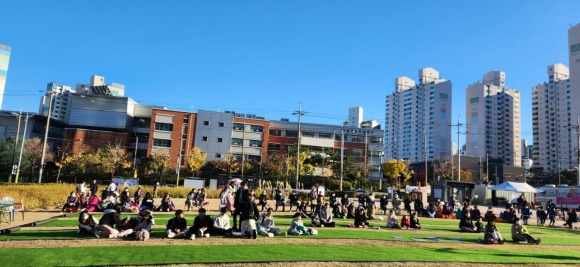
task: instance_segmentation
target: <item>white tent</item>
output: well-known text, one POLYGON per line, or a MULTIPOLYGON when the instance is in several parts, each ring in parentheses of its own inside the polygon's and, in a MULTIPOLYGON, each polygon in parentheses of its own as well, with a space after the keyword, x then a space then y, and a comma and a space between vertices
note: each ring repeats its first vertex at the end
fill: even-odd
POLYGON ((492 190, 496 190, 509 191, 524 193, 535 193, 542 192, 542 190, 537 189, 533 187, 526 183, 512 182, 507 181, 501 184, 493 186, 488 189, 492 190))

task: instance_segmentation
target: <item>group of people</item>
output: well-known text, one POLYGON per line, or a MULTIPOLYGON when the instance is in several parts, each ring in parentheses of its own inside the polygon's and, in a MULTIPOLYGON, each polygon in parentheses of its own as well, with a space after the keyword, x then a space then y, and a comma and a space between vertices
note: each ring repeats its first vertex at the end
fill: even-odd
POLYGON ((129 237, 132 236, 136 239, 144 241, 149 239, 151 230, 154 224, 153 216, 150 210, 145 209, 139 212, 135 218, 128 217, 121 219, 122 210, 120 205, 117 205, 111 209, 105 209, 101 217, 97 222, 92 215, 87 209, 83 209, 80 214, 78 220, 78 229, 77 234, 81 235, 85 234, 90 235, 94 235, 98 238, 102 237, 115 238, 129 237))

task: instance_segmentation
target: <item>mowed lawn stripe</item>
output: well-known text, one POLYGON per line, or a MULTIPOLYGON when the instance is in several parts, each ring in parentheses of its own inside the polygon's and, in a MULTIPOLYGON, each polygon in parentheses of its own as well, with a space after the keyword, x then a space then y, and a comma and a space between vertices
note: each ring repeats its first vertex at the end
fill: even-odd
POLYGON ((261 245, 249 243, 243 246, 233 245, 191 246, 182 245, 164 246, 145 246, 134 247, 130 246, 102 247, 94 248, 90 247, 68 248, 15 248, 3 249, 2 254, 3 263, 7 266, 57 266, 110 265, 151 265, 189 263, 221 263, 244 262, 299 261, 420 261, 471 262, 522 263, 580 263, 580 255, 575 249, 565 250, 547 250, 541 253, 526 250, 508 251, 502 250, 500 246, 488 247, 485 249, 437 248, 351 246, 318 246, 314 248, 310 246, 294 245, 261 245))

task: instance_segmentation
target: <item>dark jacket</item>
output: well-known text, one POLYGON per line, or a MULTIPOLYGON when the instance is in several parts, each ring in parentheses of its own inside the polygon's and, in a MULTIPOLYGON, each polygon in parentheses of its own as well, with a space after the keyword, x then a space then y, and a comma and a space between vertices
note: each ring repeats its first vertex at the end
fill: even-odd
POLYGON ((113 228, 116 226, 118 226, 120 223, 120 218, 118 213, 116 212, 110 212, 104 215, 103 215, 99 221, 99 225, 107 225, 113 228))
POLYGON ((243 188, 239 188, 236 192, 235 195, 234 204, 234 208, 238 209, 239 208, 241 207, 241 204, 245 202, 248 198, 249 191, 247 189, 243 190, 241 189, 243 188))
POLYGON ((205 215, 203 219, 199 216, 196 216, 194 220, 193 225, 192 227, 195 229, 200 229, 203 227, 207 227, 208 230, 211 230, 213 226, 213 221, 210 215, 205 215))
POLYGON ((384 199, 382 196, 380 199, 380 205, 381 209, 386 209, 386 208, 388 205, 388 200, 385 196, 384 199))
POLYGON ((291 194, 289 198, 290 199, 290 203, 297 203, 298 201, 298 195, 296 194, 291 194))
POLYGON ((460 229, 464 227, 471 228, 475 228, 471 219, 472 218, 467 218, 467 216, 463 216, 463 217, 460 221, 459 227, 460 229))
POLYGON ((356 213, 355 218, 354 225, 358 227, 359 226, 363 225, 363 222, 366 226, 367 222, 366 216, 363 212, 363 214, 359 214, 357 211, 357 215, 356 213))
POLYGON ((167 230, 172 230, 179 229, 182 231, 186 229, 187 229, 187 220, 184 218, 179 218, 175 217, 171 219, 170 219, 167 224, 166 227, 167 230))
POLYGON ((246 220, 251 219, 257 220, 259 216, 259 211, 256 204, 253 202, 249 201, 245 201, 240 207, 241 211, 240 220, 242 221, 246 220))
POLYGON ((82 214, 81 213, 78 220, 80 225, 86 225, 95 226, 96 224, 96 223, 92 215, 89 214, 88 218, 85 220, 82 216, 82 214))
POLYGON ((91 183, 90 187, 91 195, 96 195, 96 194, 98 191, 98 185, 95 183, 91 183))

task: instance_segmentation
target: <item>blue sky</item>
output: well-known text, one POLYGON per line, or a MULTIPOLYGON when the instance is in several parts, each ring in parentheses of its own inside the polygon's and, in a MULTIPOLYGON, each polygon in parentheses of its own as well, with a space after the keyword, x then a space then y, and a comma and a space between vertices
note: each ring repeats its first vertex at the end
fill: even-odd
POLYGON ((14 1, 0 0, 0 43, 12 46, 12 51, 3 109, 37 111, 41 93, 49 82, 74 86, 80 82, 86 83, 93 74, 103 75, 107 82, 126 84, 126 95, 139 102, 181 110, 232 110, 264 116, 270 119, 290 118, 296 120, 291 114, 301 102, 304 110, 312 113, 302 119, 307 122, 338 124, 345 120, 348 107, 363 106, 366 119, 375 119, 384 124, 384 97, 393 91, 394 78, 405 75, 417 80, 417 71, 424 67, 433 67, 453 83, 453 118, 465 118, 465 88, 491 70, 506 71, 506 84, 522 92, 522 136, 531 142, 531 86, 547 79, 546 66, 558 62, 568 65, 567 32, 569 25, 580 23, 580 1, 266 1, 14 1))

